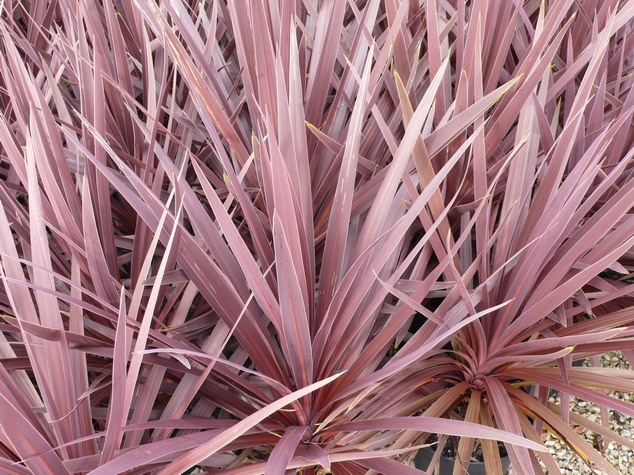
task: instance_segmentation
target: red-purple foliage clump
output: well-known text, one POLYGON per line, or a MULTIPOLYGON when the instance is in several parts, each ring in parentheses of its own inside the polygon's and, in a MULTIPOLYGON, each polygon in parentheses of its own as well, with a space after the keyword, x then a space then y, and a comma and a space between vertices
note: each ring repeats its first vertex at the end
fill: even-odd
POLYGON ((406 464, 429 439, 457 441, 455 474, 463 473, 476 448, 492 474, 500 473, 500 440, 517 474, 560 471, 541 441, 551 431, 596 470, 619 474, 600 452, 577 433, 580 426, 628 448, 634 443, 610 431, 606 420, 609 409, 634 417, 634 406, 607 395, 608 390, 634 392, 634 371, 572 366, 572 362, 615 350, 634 361, 634 130, 634 2, 607 0, 161 0, 5 0, 0 10, 0 473, 179 474, 195 466, 216 473, 423 473, 406 464), (604 425, 568 411, 571 395, 601 405, 604 425), (551 389, 562 393, 559 406, 547 401, 551 389))

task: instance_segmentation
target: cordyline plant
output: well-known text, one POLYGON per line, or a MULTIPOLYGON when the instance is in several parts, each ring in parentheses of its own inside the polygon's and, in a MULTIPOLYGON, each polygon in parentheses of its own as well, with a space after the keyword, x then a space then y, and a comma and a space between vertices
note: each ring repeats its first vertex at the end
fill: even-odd
POLYGON ((229 473, 422 473, 407 463, 430 441, 458 440, 455 473, 464 473, 477 444, 490 473, 501 473, 499 440, 511 458, 514 473, 561 472, 541 442, 548 431, 564 441, 585 462, 610 474, 619 472, 577 433, 580 426, 626 447, 634 444, 609 429, 608 408, 634 417, 634 406, 607 395, 608 390, 634 391, 633 371, 570 365, 615 350, 634 361, 634 182, 632 116, 634 109, 634 3, 609 0, 415 0, 231 0, 3 1, 0 23, 0 307, 0 470, 4 473, 180 473, 195 467, 229 473), (569 411, 572 396, 601 405, 600 424, 569 411), (560 405, 547 402, 551 390, 561 393, 560 405))

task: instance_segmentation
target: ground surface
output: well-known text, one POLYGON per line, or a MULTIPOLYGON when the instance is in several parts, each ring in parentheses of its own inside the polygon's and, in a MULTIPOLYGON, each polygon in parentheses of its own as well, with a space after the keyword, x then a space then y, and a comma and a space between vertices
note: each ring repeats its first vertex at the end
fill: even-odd
MULTIPOLYGON (((567 448, 565 444, 551 435, 545 440, 545 444, 556 457, 562 473, 567 474, 598 474, 602 472, 593 467, 589 467, 580 457, 567 448)), ((634 450, 609 442, 605 448, 605 456, 621 473, 634 475, 634 450)), ((632 423, 632 418, 615 411, 609 409, 609 421, 610 427, 624 437, 634 440, 634 427, 632 423)), ((589 402, 573 398, 571 402, 572 410, 595 422, 601 422, 601 416, 599 407, 589 402)), ((627 361, 618 353, 609 353, 601 358, 600 362, 604 367, 623 368, 629 368, 627 361)), ((634 393, 613 392, 609 395, 634 403, 634 393)), ((579 431, 581 435, 596 448, 594 432, 586 431, 579 431)), ((549 399, 555 403, 559 404, 559 394, 549 399)))

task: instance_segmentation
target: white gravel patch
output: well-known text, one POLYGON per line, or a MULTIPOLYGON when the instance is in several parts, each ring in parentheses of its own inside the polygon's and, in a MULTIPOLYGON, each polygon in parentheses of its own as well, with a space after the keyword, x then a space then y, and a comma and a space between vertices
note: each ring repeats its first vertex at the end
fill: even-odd
MULTIPOLYGON (((580 474, 600 474, 605 472, 594 467, 589 467, 583 459, 573 452, 561 441, 549 434, 544 443, 555 458, 562 473, 567 475, 580 474)), ((634 450, 611 442, 604 449, 604 456, 622 474, 634 474, 634 450)), ((634 428, 631 417, 625 415, 613 410, 608 409, 610 428, 622 436, 634 441, 634 428)), ((601 415, 598 405, 572 397, 571 402, 571 407, 573 411, 595 422, 601 422, 601 415)), ((603 367, 630 369, 629 363, 618 353, 610 353, 601 357, 600 361, 603 367)), ((584 439, 592 445, 595 449, 599 449, 596 442, 594 432, 583 430, 578 426, 573 426, 584 439)), ((610 396, 626 401, 634 403, 634 393, 610 392, 610 396)), ((550 398, 551 402, 559 404, 559 393, 550 398)), ((544 468, 544 474, 548 472, 544 468)))

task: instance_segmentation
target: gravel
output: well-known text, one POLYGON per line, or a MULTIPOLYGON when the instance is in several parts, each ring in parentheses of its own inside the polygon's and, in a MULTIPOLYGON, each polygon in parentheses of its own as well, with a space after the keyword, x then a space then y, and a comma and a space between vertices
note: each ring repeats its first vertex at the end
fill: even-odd
MULTIPOLYGON (((580 456, 574 453, 562 442, 549 434, 544 443, 555 457, 558 464, 563 474, 600 474, 604 472, 594 467, 589 467, 580 456)), ((615 468, 623 474, 634 474, 634 450, 611 442, 605 448, 605 456, 615 468)), ((630 417, 616 411, 608 410, 609 416, 610 428, 621 435, 634 441, 634 428, 630 417)), ((575 398, 571 398, 571 407, 573 411, 595 422, 601 422, 600 408, 595 404, 575 398)), ((629 365, 620 353, 610 353, 600 357, 600 362, 603 367, 630 369, 629 365)), ((575 427, 583 438, 596 448, 594 433, 590 431, 575 427)), ((628 402, 634 402, 634 393, 610 392, 609 395, 628 402)), ((552 403, 559 404, 559 394, 557 393, 549 399, 552 403)))

